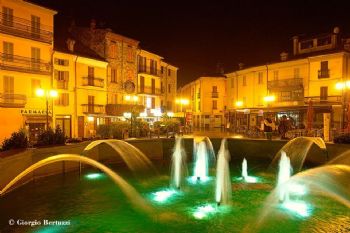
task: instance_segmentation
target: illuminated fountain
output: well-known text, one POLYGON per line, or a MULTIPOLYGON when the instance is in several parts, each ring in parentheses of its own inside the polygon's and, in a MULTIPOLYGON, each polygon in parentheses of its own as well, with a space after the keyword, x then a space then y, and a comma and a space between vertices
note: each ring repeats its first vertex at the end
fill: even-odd
POLYGON ((131 203, 136 207, 148 213, 154 212, 153 208, 141 196, 132 186, 116 173, 109 168, 102 164, 92 159, 83 156, 71 154, 61 154, 46 158, 37 162, 26 169, 19 174, 13 179, 0 191, 0 195, 4 195, 8 190, 20 180, 27 175, 44 166, 54 163, 62 161, 74 161, 84 163, 92 166, 99 169, 109 176, 113 180, 116 185, 118 185, 123 192, 128 198, 131 203))
POLYGON ((174 150, 172 155, 171 168, 171 172, 170 185, 175 188, 180 189, 183 184, 184 180, 184 179, 187 175, 187 158, 186 154, 181 137, 177 137, 176 140, 174 150))
MULTIPOLYGON (((157 172, 151 161, 149 159, 144 153, 134 146, 122 140, 112 139, 107 139, 105 140, 97 140, 92 142, 84 148, 83 154, 89 153, 90 150, 104 143, 111 147, 122 159, 125 162, 129 169, 135 173, 147 172, 147 174, 155 175, 157 172)), ((112 154, 115 155, 117 154, 112 154)))
POLYGON ((325 155, 325 160, 327 159, 328 155, 326 149, 326 145, 322 138, 318 137, 298 137, 291 140, 283 146, 274 158, 269 168, 273 168, 277 167, 278 162, 280 159, 283 151, 287 153, 290 160, 291 166, 292 166, 294 170, 292 171, 295 173, 300 172, 302 168, 309 151, 310 151, 312 145, 315 144, 321 149, 324 151, 325 155))
POLYGON ((227 146, 227 140, 223 139, 218 153, 218 157, 216 173, 216 180, 215 199, 218 205, 223 204, 228 205, 226 204, 230 204, 231 198, 232 187, 231 186, 231 180, 229 167, 230 153, 227 146))
POLYGON ((289 198, 289 193, 288 186, 285 185, 290 178, 292 170, 289 157, 285 154, 287 153, 283 151, 281 151, 281 156, 279 164, 279 168, 277 184, 279 192, 279 201, 282 202, 287 201, 289 198))

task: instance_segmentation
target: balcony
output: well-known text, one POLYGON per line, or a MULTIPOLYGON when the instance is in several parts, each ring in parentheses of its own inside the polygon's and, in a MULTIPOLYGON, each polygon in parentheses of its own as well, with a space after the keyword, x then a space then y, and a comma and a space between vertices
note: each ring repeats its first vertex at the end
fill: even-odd
POLYGON ((85 114, 103 114, 105 109, 104 105, 92 104, 82 104, 82 112, 85 114))
POLYGON ((92 77, 83 77, 82 87, 83 86, 90 86, 99 87, 103 88, 104 86, 104 79, 100 78, 92 77))
POLYGON ((164 76, 163 75, 161 71, 162 70, 152 69, 150 68, 152 67, 138 67, 138 73, 141 74, 146 74, 155 76, 160 77, 164 76))
POLYGON ((308 103, 309 100, 311 100, 314 102, 312 103, 327 104, 333 103, 336 104, 340 104, 342 101, 342 97, 340 96, 313 96, 309 97, 305 97, 304 102, 307 103, 308 103))
POLYGON ((27 101, 26 95, 16 94, 11 94, 7 93, 1 94, 0 92, 0 107, 15 108, 20 108, 24 107, 27 101))
POLYGON ((142 94, 157 95, 161 95, 162 93, 160 88, 145 87, 141 88, 139 86, 138 93, 138 94, 142 94))
POLYGON ((42 24, 38 24, 34 27, 33 28, 32 21, 17 17, 13 16, 9 17, 1 12, 0 13, 0 32, 8 34, 15 36, 21 37, 38 41, 51 44, 53 40, 53 28, 42 24))
POLYGON ((27 57, 17 56, 16 55, 0 53, 0 68, 6 70, 16 71, 23 72, 41 74, 51 75, 51 64, 47 61, 40 60, 27 57))
POLYGON ((330 77, 329 73, 329 69, 325 69, 323 70, 318 70, 318 78, 320 79, 325 78, 329 78, 330 77))
POLYGON ((212 96, 211 94, 212 98, 218 98, 219 96, 218 92, 212 92, 212 96))
POLYGON ((197 94, 197 99, 200 99, 201 97, 200 93, 201 94, 199 91, 197 94))
POLYGON ((106 107, 106 111, 107 115, 114 116, 123 116, 123 113, 126 112, 132 112, 130 111, 137 112, 143 112, 145 107, 143 105, 139 105, 121 104, 107 104, 106 107))
POLYGON ((267 88, 271 90, 279 89, 283 90, 298 89, 302 89, 303 87, 303 79, 301 78, 291 78, 289 79, 285 79, 269 81, 267 83, 267 88))
POLYGON ((68 89, 68 81, 64 80, 58 80, 57 83, 57 89, 66 89, 64 90, 68 89))

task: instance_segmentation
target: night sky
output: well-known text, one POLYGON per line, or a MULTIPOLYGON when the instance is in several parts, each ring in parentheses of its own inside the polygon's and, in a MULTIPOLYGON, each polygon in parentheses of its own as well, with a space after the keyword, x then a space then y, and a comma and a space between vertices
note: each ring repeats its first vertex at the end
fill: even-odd
POLYGON ((179 67, 178 79, 179 87, 203 75, 215 74, 219 63, 223 67, 225 72, 236 70, 237 64, 241 62, 247 65, 262 64, 280 59, 279 54, 283 51, 291 52, 291 38, 295 35, 306 35, 323 33, 332 31, 334 26, 339 26, 343 33, 350 34, 350 4, 345 1, 294 0, 290 1, 253 1, 249 0, 235 1, 197 1, 193 0, 177 1, 98 0, 32 0, 32 1, 54 9, 59 12, 55 19, 57 28, 67 27, 73 17, 78 26, 88 26, 91 18, 97 19, 97 25, 102 25, 112 29, 117 33, 139 40, 142 48, 161 55, 170 63, 179 67))

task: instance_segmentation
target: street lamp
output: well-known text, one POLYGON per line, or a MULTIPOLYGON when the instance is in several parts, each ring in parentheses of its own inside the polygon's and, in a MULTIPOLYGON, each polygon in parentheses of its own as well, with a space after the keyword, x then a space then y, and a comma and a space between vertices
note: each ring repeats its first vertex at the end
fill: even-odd
MULTIPOLYGON (((131 108, 131 112, 127 114, 130 118, 130 120, 131 130, 130 135, 133 136, 133 123, 135 115, 134 112, 135 111, 134 107, 138 102, 139 99, 137 95, 126 95, 125 98, 126 101, 132 104, 131 108)), ((125 118, 127 118, 126 116, 125 118)))
POLYGON ((180 105, 181 111, 182 113, 183 111, 183 120, 185 126, 185 109, 183 109, 183 106, 187 106, 189 104, 189 100, 184 98, 178 98, 180 99, 176 99, 175 103, 179 105, 180 105))
POLYGON ((236 101, 235 104, 236 109, 235 111, 234 122, 235 120, 234 125, 234 132, 237 132, 237 122, 238 124, 237 117, 237 109, 242 107, 244 104, 244 102, 242 101, 236 101))
MULTIPOLYGON (((349 90, 350 88, 350 81, 346 81, 344 82, 340 82, 336 83, 335 87, 337 90, 341 90, 342 92, 342 115, 341 128, 344 129, 345 110, 345 106, 346 96, 344 94, 344 90, 349 90)), ((345 93, 346 95, 346 92, 345 93)))
POLYGON ((52 89, 50 90, 45 90, 40 88, 36 90, 36 95, 39 97, 45 97, 46 99, 46 126, 48 131, 49 125, 49 120, 48 105, 49 99, 57 98, 58 97, 58 93, 57 91, 52 89))

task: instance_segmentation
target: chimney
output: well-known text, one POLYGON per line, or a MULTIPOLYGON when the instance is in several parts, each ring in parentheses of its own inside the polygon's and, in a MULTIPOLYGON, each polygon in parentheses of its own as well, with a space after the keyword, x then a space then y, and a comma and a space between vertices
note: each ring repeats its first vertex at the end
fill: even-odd
POLYGON ((74 46, 76 42, 74 39, 68 38, 66 42, 67 43, 67 47, 70 52, 74 52, 74 46))
POLYGON ((299 52, 299 38, 298 36, 294 36, 292 39, 293 39, 293 55, 297 55, 299 52))
POLYGON ((240 70, 244 68, 244 63, 239 63, 238 66, 240 70))
POLYGON ((282 61, 286 61, 288 58, 288 53, 284 52, 283 51, 280 55, 281 62, 282 61))
POLYGON ((90 24, 90 30, 93 31, 96 29, 96 20, 95 19, 91 19, 90 24))

